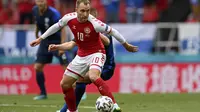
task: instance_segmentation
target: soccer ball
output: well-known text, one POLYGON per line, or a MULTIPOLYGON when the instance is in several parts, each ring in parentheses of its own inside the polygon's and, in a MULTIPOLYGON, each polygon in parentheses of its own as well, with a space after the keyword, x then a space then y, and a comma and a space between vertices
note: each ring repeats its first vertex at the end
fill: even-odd
POLYGON ((95 106, 98 112, 111 112, 112 108, 113 108, 114 104, 111 98, 107 96, 100 96, 96 101, 96 106, 95 106))

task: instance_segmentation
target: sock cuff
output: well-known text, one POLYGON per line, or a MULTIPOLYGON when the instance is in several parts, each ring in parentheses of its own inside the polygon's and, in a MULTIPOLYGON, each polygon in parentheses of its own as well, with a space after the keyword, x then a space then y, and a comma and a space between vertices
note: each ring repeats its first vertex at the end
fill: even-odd
POLYGON ((69 91, 74 91, 74 90, 73 86, 72 88, 68 88, 67 90, 63 90, 63 94, 65 94, 69 91))
POLYGON ((99 77, 99 78, 94 81, 96 82, 103 81, 102 78, 99 77))
POLYGON ((71 88, 69 88, 65 91, 69 92, 67 91, 73 91, 74 89, 72 86, 71 88))

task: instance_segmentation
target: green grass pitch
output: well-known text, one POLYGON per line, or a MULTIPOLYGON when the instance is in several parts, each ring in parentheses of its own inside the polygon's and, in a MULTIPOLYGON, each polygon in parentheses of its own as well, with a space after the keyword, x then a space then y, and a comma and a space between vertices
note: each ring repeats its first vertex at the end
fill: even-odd
MULTIPOLYGON (((114 94, 119 104, 123 111, 124 112, 200 112, 200 94, 114 94)), ((64 101, 63 100, 63 96, 58 94, 52 94, 48 96, 48 99, 39 101, 34 101, 31 99, 35 96, 33 95, 22 95, 18 96, 16 95, 12 95, 8 96, 0 95, 0 112, 56 112, 62 105, 64 101)), ((82 101, 79 107, 79 112, 96 112, 95 107, 95 102, 99 95, 100 94, 87 94, 87 99, 82 101)))

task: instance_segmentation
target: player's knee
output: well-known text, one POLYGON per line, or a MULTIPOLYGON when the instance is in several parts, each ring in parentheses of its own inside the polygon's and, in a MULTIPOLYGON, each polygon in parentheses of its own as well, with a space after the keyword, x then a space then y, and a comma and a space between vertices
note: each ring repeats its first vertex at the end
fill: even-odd
POLYGON ((72 86, 74 89, 76 87, 76 83, 75 82, 72 86))
POLYGON ((40 64, 36 63, 34 66, 34 68, 36 71, 37 72, 42 72, 44 67, 44 64, 40 64))
POLYGON ((96 81, 99 77, 100 79, 100 71, 96 70, 90 70, 89 73, 89 78, 91 81, 92 82, 96 81))
POLYGON ((61 88, 66 90, 67 89, 72 88, 72 84, 71 86, 70 84, 65 82, 66 81, 61 80, 60 84, 61 88))
POLYGON ((96 81, 99 77, 98 75, 94 74, 90 74, 89 77, 90 81, 92 82, 96 81))

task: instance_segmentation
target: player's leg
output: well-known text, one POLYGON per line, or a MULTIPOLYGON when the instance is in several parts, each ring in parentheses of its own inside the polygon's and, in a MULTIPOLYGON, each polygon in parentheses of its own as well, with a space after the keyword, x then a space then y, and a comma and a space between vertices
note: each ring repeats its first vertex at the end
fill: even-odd
POLYGON ((72 76, 65 74, 62 79, 60 83, 64 96, 65 103, 69 106, 68 107, 69 111, 75 112, 76 110, 76 98, 74 90, 72 84, 73 86, 73 84, 77 79, 72 76))
MULTIPOLYGON (((82 82, 79 82, 79 80, 76 84, 75 89, 76 97, 76 99, 77 97, 76 102, 78 108, 78 104, 79 104, 81 99, 84 100, 86 99, 86 94, 84 94, 86 88, 86 84, 82 82)), ((78 48, 77 46, 75 47, 71 50, 68 52, 68 59, 69 61, 73 59, 76 55, 78 48)))
POLYGON ((47 98, 47 94, 45 86, 45 78, 44 74, 43 69, 45 65, 45 64, 40 63, 36 63, 35 62, 34 67, 36 74, 36 80, 37 84, 40 89, 40 95, 35 97, 34 96, 34 100, 46 99, 47 98))
POLYGON ((81 100, 86 100, 87 99, 87 95, 85 91, 83 95, 81 98, 81 100))
POLYGON ((41 43, 38 49, 37 54, 36 60, 34 66, 34 67, 36 74, 36 80, 38 85, 40 89, 40 95, 35 97, 34 96, 34 100, 38 100, 45 99, 47 98, 47 94, 45 84, 45 77, 43 69, 44 69, 45 64, 51 63, 52 59, 52 54, 48 52, 47 46, 46 48, 43 44, 44 43, 41 43))
MULTIPOLYGON (((76 101, 76 105, 78 109, 78 106, 84 94, 86 89, 86 85, 89 83, 91 83, 90 79, 89 78, 88 73, 85 73, 87 74, 83 77, 85 78, 81 78, 78 80, 77 81, 75 85, 75 89, 76 101)), ((66 111, 68 108, 67 104, 65 102, 63 106, 58 112, 66 112, 66 111)))
MULTIPOLYGON (((84 75, 84 80, 80 79, 77 81, 75 92, 76 94, 76 102, 77 108, 79 104, 81 100, 81 99, 84 94, 86 86, 86 84, 91 83, 91 81, 90 81, 88 73, 87 73, 85 77, 84 75)), ((108 66, 110 67, 106 66, 104 67, 102 72, 101 74, 101 78, 106 81, 107 80, 109 80, 113 75, 115 67, 115 65, 111 66, 108 66)), ((68 108, 66 104, 67 103, 65 103, 60 111, 57 112, 66 112, 67 108, 68 108)), ((116 103, 114 108, 116 109, 120 108, 119 107, 116 103)))
MULTIPOLYGON (((81 92, 80 96, 79 97, 81 98, 76 100, 78 101, 77 104, 81 103, 80 102, 80 100, 86 100, 87 99, 87 95, 84 89, 84 92, 83 89, 78 91, 81 92), (81 94, 82 94, 82 95, 81 96, 81 94)), ((86 78, 84 75, 84 80, 87 80, 85 81, 87 82, 80 80, 78 80, 77 83, 79 85, 85 85, 85 89, 87 85, 87 84, 91 82, 91 81, 86 81, 89 80, 89 79, 88 75, 86 78)), ((77 90, 80 88, 76 88, 77 90)), ((87 72, 87 74, 88 74, 88 73, 87 72)), ((77 107, 78 107, 78 106, 77 105, 77 107)))
MULTIPOLYGON (((91 81, 90 81, 88 73, 84 76, 84 80, 80 79, 77 81, 77 85, 75 90, 76 96, 76 100, 77 108, 85 91, 86 84, 91 83, 91 81)), ((115 65, 111 66, 113 67, 109 66, 111 67, 104 67, 103 71, 102 72, 101 77, 104 77, 101 79, 106 80, 110 79, 113 75, 115 66, 115 65)), ((66 104, 65 103, 60 111, 61 112, 66 112, 67 108, 68 108, 66 104)), ((119 105, 115 104, 117 106, 114 108, 118 108, 118 106, 119 105)))
MULTIPOLYGON (((76 106, 78 109, 78 106, 85 92, 86 88, 87 82, 91 82, 89 79, 88 75, 86 76, 85 77, 78 80, 75 85, 75 89, 76 101, 76 106), (83 79, 85 80, 82 80, 83 79)), ((56 112, 66 112, 68 108, 67 104, 65 102, 63 106, 59 111, 56 112)))
POLYGON ((89 72, 89 78, 94 85, 95 83, 95 85, 98 89, 101 95, 110 97, 113 101, 115 104, 115 100, 112 94, 109 89, 109 88, 106 83, 101 79, 103 78, 100 78, 100 76, 104 63, 105 63, 106 55, 102 53, 96 53, 92 55, 91 58, 90 66, 89 70, 88 74, 89 72))
POLYGON ((110 79, 111 79, 114 74, 115 66, 115 64, 108 66, 104 66, 103 70, 101 74, 101 78, 105 81, 109 80, 110 79))
MULTIPOLYGON (((85 57, 82 57, 76 56, 73 61, 69 64, 65 72, 65 74, 67 74, 69 76, 73 77, 74 79, 78 79, 79 77, 83 78, 83 75, 81 74, 86 74, 86 73, 88 70, 88 66, 85 60, 87 60, 83 58, 85 57)), ((66 101, 66 103, 69 109, 73 106, 69 105, 66 101)), ((75 102, 75 108, 76 106, 76 100, 75 102)), ((71 88, 73 88, 72 85, 71 88)), ((77 94, 79 94, 78 91, 77 94)), ((85 90, 85 87, 84 88, 85 90)), ((75 94, 74 95, 75 97, 75 94)))
MULTIPOLYGON (((95 84, 95 85, 98 89, 101 95, 103 96, 107 96, 111 98, 115 104, 116 102, 111 92, 110 91, 109 87, 107 85, 100 77, 100 73, 101 73, 99 69, 91 68, 89 71, 89 77, 93 84, 95 84)), ((92 67, 94 67, 93 65, 92 67)))
POLYGON ((117 105, 118 108, 114 107, 112 111, 113 112, 121 112, 121 110, 117 104, 112 94, 109 89, 108 85, 104 82, 104 79, 103 81, 101 77, 100 79, 100 76, 101 70, 105 61, 105 55, 100 54, 102 53, 97 53, 95 54, 94 54, 91 64, 90 63, 89 77, 92 83, 95 84, 99 91, 102 96, 106 96, 110 97, 113 101, 115 105, 117 105))
MULTIPOLYGON (((101 78, 105 81, 109 80, 110 79, 111 79, 114 74, 115 66, 115 64, 111 65, 113 66, 104 66, 101 76, 101 78)), ((119 107, 117 103, 114 103, 114 106, 112 112, 121 112, 121 108, 119 107)))
MULTIPOLYGON (((79 104, 84 93, 86 88, 86 84, 84 83, 78 82, 77 81, 75 90, 76 100, 76 106, 77 108, 79 104)), ((65 103, 61 109, 60 108, 60 112, 66 112, 68 108, 67 104, 65 103)))
MULTIPOLYGON (((75 87, 76 103, 76 106, 79 104, 80 100, 83 95, 85 91, 86 85, 85 83, 77 83, 74 85, 77 85, 73 87, 75 87)), ((63 68, 67 68, 64 66, 68 65, 68 61, 69 63, 72 59, 73 58, 76 56, 70 52, 66 52, 66 53, 61 56, 59 56, 56 52, 56 55, 55 56, 59 59, 60 63, 63 67, 63 68), (73 55, 75 56, 72 56, 73 55)), ((67 104, 65 102, 63 106, 59 111, 60 112, 66 112, 68 108, 67 104)))
POLYGON ((95 84, 99 91, 102 96, 107 96, 111 98, 113 100, 114 106, 112 110, 112 112, 121 112, 121 109, 116 102, 113 95, 112 94, 109 89, 109 88, 105 82, 99 77, 98 78, 98 74, 101 72, 99 70, 95 69, 94 70, 93 68, 89 70, 89 76, 91 81, 95 84))

